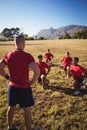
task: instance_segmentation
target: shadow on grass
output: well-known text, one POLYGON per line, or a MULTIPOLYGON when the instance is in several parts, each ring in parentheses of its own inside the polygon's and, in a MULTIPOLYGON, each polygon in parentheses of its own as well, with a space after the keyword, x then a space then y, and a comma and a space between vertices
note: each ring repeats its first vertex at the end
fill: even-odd
POLYGON ((57 64, 51 63, 51 67, 58 67, 62 69, 64 68, 59 64, 57 64))
POLYGON ((49 86, 45 89, 51 89, 53 91, 57 91, 63 93, 67 94, 65 95, 78 96, 82 96, 86 94, 87 94, 87 89, 82 89, 81 88, 80 93, 81 94, 77 95, 74 94, 75 90, 75 89, 70 88, 66 88, 58 86, 49 86))

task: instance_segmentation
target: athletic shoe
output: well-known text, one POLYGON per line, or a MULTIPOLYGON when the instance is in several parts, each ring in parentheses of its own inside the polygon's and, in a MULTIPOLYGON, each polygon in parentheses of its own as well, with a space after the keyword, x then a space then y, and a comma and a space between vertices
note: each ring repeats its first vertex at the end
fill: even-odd
POLYGON ((42 90, 45 90, 47 87, 48 86, 42 85, 42 90))
POLYGON ((84 89, 87 87, 84 85, 82 85, 81 88, 84 89))
POLYGON ((80 91, 76 91, 75 90, 74 95, 79 95, 80 93, 80 91))

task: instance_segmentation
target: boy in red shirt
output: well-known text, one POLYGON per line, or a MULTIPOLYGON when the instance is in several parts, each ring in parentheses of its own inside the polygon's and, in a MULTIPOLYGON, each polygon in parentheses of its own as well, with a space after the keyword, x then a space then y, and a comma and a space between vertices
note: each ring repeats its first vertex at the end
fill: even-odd
POLYGON ((61 66, 62 66, 64 70, 66 75, 67 75, 67 67, 70 66, 71 62, 73 61, 71 57, 70 58, 70 53, 68 52, 67 51, 65 55, 61 60, 61 66))
POLYGON ((45 88, 47 84, 47 79, 46 78, 49 72, 50 72, 50 68, 49 65, 42 61, 43 60, 43 56, 41 55, 39 55, 38 58, 38 62, 35 63, 39 66, 40 71, 40 75, 38 80, 39 84, 41 84, 43 88, 45 88))
POLYGON ((45 60, 46 58, 46 63, 50 65, 50 62, 54 57, 52 53, 50 53, 50 49, 48 49, 48 50, 44 55, 45 60))
POLYGON ((82 66, 78 65, 79 59, 78 57, 74 57, 74 62, 68 69, 68 74, 70 74, 71 73, 74 79, 74 87, 76 91, 73 93, 76 95, 80 94, 80 91, 79 91, 84 79, 85 75, 86 75, 86 71, 82 66))

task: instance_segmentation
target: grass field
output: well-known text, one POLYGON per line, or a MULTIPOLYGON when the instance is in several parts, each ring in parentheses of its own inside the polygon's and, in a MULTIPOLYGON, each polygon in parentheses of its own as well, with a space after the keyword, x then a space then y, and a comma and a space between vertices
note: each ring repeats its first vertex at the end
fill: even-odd
MULTIPOLYGON (((42 90, 40 85, 37 83, 32 87, 35 100, 35 104, 32 108, 32 126, 33 130, 87 130, 87 83, 86 84, 86 89, 82 91, 81 95, 77 96, 72 95, 74 91, 73 84, 73 78, 66 80, 65 77, 64 71, 60 68, 59 64, 60 60, 64 55, 66 51, 70 51, 71 57, 78 56, 80 60, 79 63, 81 65, 85 68, 87 69, 87 40, 52 40, 40 41, 36 40, 38 41, 26 41, 26 46, 25 50, 33 55, 36 61, 38 55, 41 54, 43 55, 47 50, 49 48, 53 54, 54 55, 54 59, 52 61, 53 66, 51 67, 51 71, 48 76, 49 81, 49 86, 46 90, 42 90)), ((0 75, 0 130, 6 130, 7 126, 6 118, 7 104, 7 86, 8 82, 3 78, 0 75)), ((20 130, 25 130, 24 123, 23 110, 21 110, 18 105, 17 107, 16 114, 15 113, 14 119, 14 123, 18 128, 20 130)), ((4 55, 4 54, 13 49, 14 49, 14 43, 12 42, 0 42, 0 60, 4 55)), ((32 72, 30 72, 31 74, 31 78, 32 76, 32 72)), ((86 81, 87 82, 87 78, 86 81)))

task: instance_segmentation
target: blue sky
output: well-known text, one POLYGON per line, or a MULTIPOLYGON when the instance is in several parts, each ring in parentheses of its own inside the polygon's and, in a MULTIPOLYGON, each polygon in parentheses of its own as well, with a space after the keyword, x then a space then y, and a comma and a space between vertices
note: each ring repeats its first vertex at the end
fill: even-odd
POLYGON ((51 27, 56 28, 64 26, 73 24, 78 25, 83 25, 87 26, 87 0, 0 0, 0 33, 5 27, 10 28, 14 27, 18 27, 22 30, 20 31, 26 33, 30 36, 35 35, 42 29, 47 29, 51 27))

